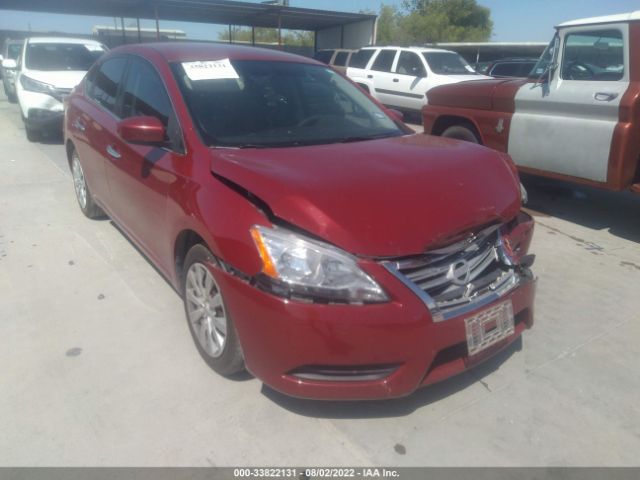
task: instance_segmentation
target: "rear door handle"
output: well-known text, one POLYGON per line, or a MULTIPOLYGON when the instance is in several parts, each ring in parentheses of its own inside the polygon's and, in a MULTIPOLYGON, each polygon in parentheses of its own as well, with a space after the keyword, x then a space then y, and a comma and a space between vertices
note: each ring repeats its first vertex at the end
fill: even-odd
POLYGON ((598 92, 594 94, 594 99, 597 101, 610 101, 615 99, 618 95, 618 93, 608 92, 598 92))
POLYGON ((111 145, 108 145, 106 148, 107 153, 112 157, 116 159, 120 159, 121 158, 121 154, 111 145))
POLYGON ((373 75, 369 75, 371 74, 367 75, 367 78, 372 79, 373 77, 373 75))
POLYGON ((398 78, 394 78, 393 81, 394 82, 396 83, 400 81, 399 80, 398 78))
POLYGON ((82 132, 83 132, 86 130, 86 126, 83 122, 78 119, 76 119, 73 123, 73 127, 82 132))

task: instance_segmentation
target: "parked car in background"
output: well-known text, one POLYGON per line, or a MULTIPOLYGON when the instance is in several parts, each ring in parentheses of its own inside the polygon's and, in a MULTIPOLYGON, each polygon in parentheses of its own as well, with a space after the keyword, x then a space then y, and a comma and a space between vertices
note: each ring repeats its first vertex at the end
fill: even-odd
POLYGON ((357 50, 349 49, 326 49, 324 50, 320 50, 314 55, 314 59, 331 66, 338 71, 346 75, 347 66, 352 55, 357 50))
POLYGON ((495 78, 516 77, 528 77, 538 61, 538 58, 501 58, 490 63, 485 70, 485 74, 495 78))
POLYGON ((277 51, 230 45, 160 43, 120 47, 105 55, 69 97, 65 119, 65 143, 79 206, 90 219, 106 213, 141 249, 183 297, 187 321, 198 351, 214 371, 230 376, 245 368, 275 389, 293 396, 330 399, 365 399, 399 397, 472 367, 515 340, 533 321, 534 282, 528 252, 534 221, 522 211, 517 173, 508 156, 478 146, 416 134, 339 73, 314 60, 277 51))
POLYGON ((558 25, 556 34, 528 78, 518 80, 496 79, 470 84, 439 87, 428 92, 429 103, 423 110, 424 133, 463 139, 509 153, 521 171, 580 183, 613 190, 631 190, 640 194, 640 54, 640 11, 633 13, 577 20, 558 25))
POLYGON ((438 49, 412 47, 408 48, 394 47, 365 47, 352 56, 347 72, 348 77, 350 78, 383 104, 402 110, 418 113, 426 102, 426 92, 439 85, 489 78, 476 73, 474 69, 456 52, 438 49))
POLYGON ((16 95, 15 84, 17 61, 21 53, 24 40, 17 40, 7 39, 4 43, 2 51, 2 60, 0 69, 2 76, 4 92, 9 102, 14 103, 16 102, 16 95))
POLYGON ((82 79, 91 66, 108 49, 96 41, 72 38, 52 37, 34 37, 25 40, 18 64, 16 83, 16 94, 22 115, 27 137, 31 141, 36 141, 44 130, 61 130, 64 109, 63 100, 82 79))

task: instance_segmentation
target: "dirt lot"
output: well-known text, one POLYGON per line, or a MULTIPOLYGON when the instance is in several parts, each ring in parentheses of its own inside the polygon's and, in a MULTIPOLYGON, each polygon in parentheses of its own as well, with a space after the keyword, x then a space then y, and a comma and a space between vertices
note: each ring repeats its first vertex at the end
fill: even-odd
POLYGON ((249 377, 233 382, 217 376, 201 361, 191 341, 179 297, 110 221, 88 221, 77 207, 61 141, 52 137, 34 145, 26 140, 17 108, 0 96, 0 169, 0 440, 0 466, 41 465, 306 465, 637 465, 640 442, 640 196, 608 193, 539 179, 524 179, 537 225, 532 250, 537 256, 534 270, 539 278, 535 325, 518 344, 480 368, 400 400, 384 402, 330 403, 295 400, 281 396, 249 377))

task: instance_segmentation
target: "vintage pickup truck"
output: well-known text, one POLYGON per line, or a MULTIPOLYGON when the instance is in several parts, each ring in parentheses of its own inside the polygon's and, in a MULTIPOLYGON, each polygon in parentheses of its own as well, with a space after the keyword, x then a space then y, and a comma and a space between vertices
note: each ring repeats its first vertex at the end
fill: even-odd
POLYGON ((618 191, 629 189, 640 194, 640 11, 632 13, 585 19, 564 23, 556 27, 557 32, 528 78, 483 80, 436 87, 428 92, 428 104, 423 109, 424 133, 476 142, 497 150, 509 153, 522 172, 551 177, 618 191))

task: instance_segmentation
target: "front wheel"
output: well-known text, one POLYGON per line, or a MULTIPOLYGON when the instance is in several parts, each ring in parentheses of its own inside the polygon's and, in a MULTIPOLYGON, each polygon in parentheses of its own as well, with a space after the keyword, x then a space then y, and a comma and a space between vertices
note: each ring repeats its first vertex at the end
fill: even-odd
POLYGON ((196 245, 189 250, 185 259, 183 286, 183 295, 185 311, 190 331, 199 353, 211 368, 223 376, 231 376, 240 372, 245 369, 242 351, 236 330, 225 304, 221 290, 212 273, 212 269, 218 263, 209 250, 202 245, 196 245))
POLYGON ((71 156, 71 167, 75 193, 76 193, 76 197, 81 210, 85 216, 91 219, 96 219, 104 216, 104 212, 95 202, 86 183, 86 181, 77 151, 74 149, 71 156))
POLYGON ((41 132, 31 127, 29 127, 25 125, 25 130, 28 141, 33 142, 38 142, 41 138, 41 132))
POLYGON ((480 140, 472 129, 466 126, 460 125, 456 125, 446 128, 441 135, 443 137, 466 141, 470 143, 480 144, 480 140))

